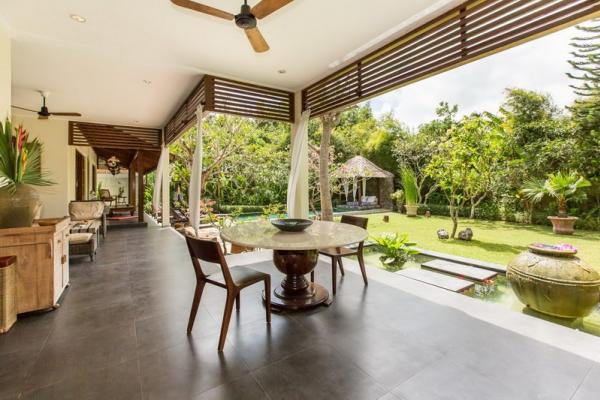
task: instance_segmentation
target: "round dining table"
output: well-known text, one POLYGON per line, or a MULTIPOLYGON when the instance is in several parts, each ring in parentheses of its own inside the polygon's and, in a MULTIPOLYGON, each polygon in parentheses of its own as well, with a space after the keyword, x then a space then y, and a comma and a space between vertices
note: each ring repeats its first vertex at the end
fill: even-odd
POLYGON ((369 236, 365 229, 353 225, 334 222, 316 221, 302 232, 285 232, 280 230, 267 221, 256 221, 243 223, 223 228, 221 232, 222 240, 243 247, 269 249, 273 249, 273 262, 277 269, 285 275, 280 285, 274 291, 272 298, 272 307, 290 310, 299 310, 313 307, 327 302, 329 298, 329 292, 323 286, 317 283, 310 283, 304 276, 314 270, 317 263, 320 249, 343 246, 363 241, 369 236))

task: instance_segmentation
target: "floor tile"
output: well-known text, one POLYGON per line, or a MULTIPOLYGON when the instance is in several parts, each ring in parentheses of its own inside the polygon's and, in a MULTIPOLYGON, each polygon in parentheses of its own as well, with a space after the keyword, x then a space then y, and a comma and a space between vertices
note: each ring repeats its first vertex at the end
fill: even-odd
POLYGON ((260 386, 250 374, 248 374, 243 377, 209 390, 193 398, 193 400, 270 400, 260 386))

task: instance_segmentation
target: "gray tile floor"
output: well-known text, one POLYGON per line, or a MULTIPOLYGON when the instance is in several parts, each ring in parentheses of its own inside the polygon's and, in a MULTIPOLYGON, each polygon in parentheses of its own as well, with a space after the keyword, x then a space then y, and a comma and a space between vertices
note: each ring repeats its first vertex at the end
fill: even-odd
MULTIPOLYGON (((241 312, 232 319, 225 353, 219 354, 216 350, 225 293, 216 287, 206 288, 192 337, 184 334, 195 281, 184 242, 171 231, 149 228, 111 232, 101 245, 95 264, 84 258, 71 260, 71 284, 58 311, 22 317, 9 333, 0 336, 0 399, 245 399, 328 399, 386 400, 441 399, 553 399, 600 400, 600 365, 470 317, 456 310, 434 304, 375 282, 365 289, 360 276, 349 273, 339 281, 338 295, 333 305, 302 313, 274 315, 271 327, 265 325, 259 285, 243 291, 241 312)), ((318 279, 329 286, 329 264, 318 265, 318 279)), ((253 267, 273 273, 276 285, 279 275, 267 261, 253 267)))

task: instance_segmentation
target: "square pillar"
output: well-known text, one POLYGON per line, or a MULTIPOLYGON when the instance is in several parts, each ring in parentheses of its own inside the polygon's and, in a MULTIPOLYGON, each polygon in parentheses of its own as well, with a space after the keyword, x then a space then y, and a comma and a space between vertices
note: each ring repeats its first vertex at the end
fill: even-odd
POLYGON ((170 168, 169 149, 167 145, 164 149, 166 155, 162 169, 162 196, 161 203, 162 215, 162 219, 161 223, 163 227, 170 227, 170 168))
MULTIPOLYGON (((294 194, 295 198, 295 209, 287 211, 295 218, 308 218, 309 212, 309 176, 308 149, 308 145, 301 149, 300 166, 300 172, 297 189, 294 194)), ((291 128, 291 146, 293 146, 295 135, 298 134, 298 127, 300 118, 302 111, 302 92, 297 92, 294 97, 295 117, 295 121, 291 128)), ((290 158, 294 150, 292 147, 290 150, 290 158)), ((307 135, 307 131, 303 134, 307 135)))

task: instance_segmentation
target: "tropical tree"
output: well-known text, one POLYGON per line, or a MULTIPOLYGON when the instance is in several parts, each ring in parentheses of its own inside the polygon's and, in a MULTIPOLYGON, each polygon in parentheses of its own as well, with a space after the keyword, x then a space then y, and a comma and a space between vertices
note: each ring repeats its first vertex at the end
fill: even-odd
POLYGON ((547 196, 556 200, 558 208, 558 217, 568 217, 568 201, 574 198, 578 195, 580 199, 585 197, 585 193, 581 192, 580 189, 591 186, 590 182, 575 171, 567 173, 560 172, 549 174, 547 179, 542 184, 540 180, 529 181, 522 190, 523 195, 534 203, 539 203, 543 198, 547 196))
POLYGON ((505 165, 503 135, 496 118, 491 115, 480 115, 474 114, 464 118, 455 126, 449 130, 447 136, 439 146, 439 150, 433 157, 426 170, 427 174, 438 184, 446 196, 448 201, 450 214, 453 224, 451 237, 454 238, 457 230, 460 209, 468 204, 477 206, 493 189, 500 178, 505 165))
POLYGON ((319 178, 321 214, 321 220, 326 221, 333 221, 333 210, 330 186, 330 166, 329 162, 331 155, 330 143, 332 131, 338 124, 340 119, 339 114, 335 113, 323 114, 320 118, 322 125, 322 131, 319 152, 319 178))
POLYGON ((417 203, 426 205, 431 194, 437 190, 438 186, 435 182, 432 182, 426 171, 428 165, 433 156, 438 151, 438 144, 443 140, 446 135, 448 130, 456 123, 455 118, 459 108, 456 106, 451 106, 446 102, 441 102, 436 109, 437 118, 431 122, 421 125, 416 133, 408 134, 398 138, 392 150, 400 166, 410 168, 414 173, 418 196, 417 203))

